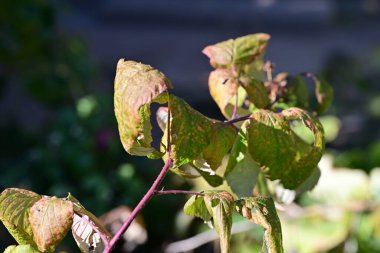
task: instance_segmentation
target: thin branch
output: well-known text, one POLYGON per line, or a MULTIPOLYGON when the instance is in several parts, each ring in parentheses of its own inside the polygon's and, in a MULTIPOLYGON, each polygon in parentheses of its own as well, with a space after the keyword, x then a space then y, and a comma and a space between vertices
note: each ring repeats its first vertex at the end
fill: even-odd
POLYGON ((174 194, 184 194, 191 195, 204 196, 204 194, 202 193, 192 191, 180 190, 162 190, 158 191, 155 191, 155 195, 159 195, 174 194))
POLYGON ((233 119, 226 121, 222 122, 225 124, 233 124, 237 122, 244 121, 248 119, 250 119, 251 115, 252 114, 248 115, 247 115, 233 119))
POLYGON ((95 224, 94 224, 88 219, 86 219, 86 218, 83 214, 75 212, 75 214, 79 216, 83 222, 84 221, 87 224, 97 233, 98 233, 103 242, 105 246, 105 248, 109 248, 110 244, 110 243, 107 237, 97 228, 95 224))
POLYGON ((150 199, 154 196, 155 192, 156 191, 163 180, 165 176, 169 170, 172 162, 170 158, 168 157, 165 162, 165 164, 160 173, 148 191, 131 213, 128 217, 128 218, 124 223, 110 242, 110 246, 108 250, 104 250, 103 253, 110 253, 120 239, 124 233, 128 228, 132 222, 140 212, 145 206, 150 199))
POLYGON ((170 168, 172 164, 172 161, 170 157, 171 153, 170 134, 170 120, 171 122, 170 106, 168 112, 167 135, 167 147, 166 158, 165 163, 159 174, 148 191, 133 210, 121 227, 117 232, 110 242, 108 247, 106 247, 103 253, 110 253, 114 248, 117 243, 125 232, 129 227, 133 221, 145 206, 148 202, 155 194, 155 193, 165 177, 170 168))

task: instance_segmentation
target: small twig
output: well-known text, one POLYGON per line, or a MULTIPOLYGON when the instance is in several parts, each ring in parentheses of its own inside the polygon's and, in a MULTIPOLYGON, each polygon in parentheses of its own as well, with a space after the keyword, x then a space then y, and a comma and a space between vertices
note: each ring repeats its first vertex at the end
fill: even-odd
POLYGON ((250 119, 251 115, 252 114, 248 115, 247 115, 233 119, 226 121, 222 122, 225 124, 233 124, 237 122, 244 121, 248 119, 250 119))
POLYGON ((193 195, 204 196, 204 194, 202 193, 192 191, 180 190, 162 190, 158 191, 155 191, 155 195, 159 195, 174 194, 182 194, 193 195))
POLYGON ((105 246, 105 248, 107 248, 111 245, 109 245, 109 241, 107 237, 94 225, 96 224, 94 224, 84 216, 83 215, 83 214, 75 212, 75 214, 79 216, 83 222, 84 221, 87 224, 97 233, 98 233, 105 246))

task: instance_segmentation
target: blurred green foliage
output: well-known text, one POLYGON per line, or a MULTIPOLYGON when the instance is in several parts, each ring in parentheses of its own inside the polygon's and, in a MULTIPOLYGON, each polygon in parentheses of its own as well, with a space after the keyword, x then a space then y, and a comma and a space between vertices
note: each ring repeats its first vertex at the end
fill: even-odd
POLYGON ((341 119, 343 124, 342 130, 338 137, 331 146, 335 151, 336 158, 335 162, 337 167, 346 167, 363 169, 368 172, 376 167, 380 167, 380 132, 378 127, 380 124, 380 92, 379 88, 380 72, 380 46, 372 48, 371 55, 363 55, 359 57, 354 57, 341 52, 334 54, 326 64, 324 72, 326 77, 334 86, 335 91, 334 104, 331 112, 341 119))

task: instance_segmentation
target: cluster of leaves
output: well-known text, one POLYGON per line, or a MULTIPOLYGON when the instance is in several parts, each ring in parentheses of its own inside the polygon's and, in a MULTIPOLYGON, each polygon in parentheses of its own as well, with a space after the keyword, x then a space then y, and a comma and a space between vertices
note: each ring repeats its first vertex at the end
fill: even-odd
MULTIPOLYGON (((228 252, 232 210, 240 205, 239 210, 250 210, 254 213, 261 213, 257 210, 267 209, 266 214, 273 218, 261 225, 271 233, 280 233, 278 218, 274 208, 270 208, 273 204, 273 200, 252 198, 257 179, 261 177, 261 185, 266 185, 267 181, 279 180, 283 187, 299 192, 311 189, 318 180, 318 163, 324 150, 324 135, 322 126, 316 116, 328 109, 332 99, 332 89, 325 81, 309 74, 315 81, 316 107, 311 109, 308 90, 302 76, 291 77, 282 72, 272 80, 270 67, 264 71, 263 57, 269 38, 268 34, 254 34, 226 41, 206 47, 203 52, 210 58, 210 63, 216 69, 210 73, 209 82, 210 93, 227 120, 223 122, 206 117, 194 109, 184 101, 168 92, 172 85, 164 75, 151 67, 137 62, 119 60, 115 82, 115 111, 118 122, 120 135, 123 145, 127 152, 133 155, 145 155, 151 158, 167 158, 165 152, 167 145, 171 146, 172 171, 184 177, 192 178, 201 176, 212 186, 216 187, 226 181, 235 196, 248 198, 235 201, 233 196, 226 192, 210 192, 201 197, 193 197, 185 208, 187 213, 200 217, 207 221, 212 218, 214 226, 221 238, 221 245, 224 252, 228 252), (160 149, 155 149, 152 145, 150 105, 155 102, 160 104, 167 103, 168 107, 160 107, 156 114, 159 125, 163 131, 160 149), (294 122, 300 122, 313 134, 314 140, 312 144, 306 143, 292 129, 294 122), (224 175, 218 175, 223 159, 229 155, 224 175)), ((281 235, 276 234, 265 238, 277 238, 277 240, 266 243, 267 247, 273 247, 277 250, 269 252, 281 252, 281 235)), ((251 215, 244 211, 243 216, 250 219, 251 215)), ((252 218, 256 222, 262 219, 252 218)))
POLYGON ((27 252, 54 252, 55 248, 62 240, 66 236, 67 232, 71 229, 74 238, 82 252, 102 252, 104 245, 101 239, 100 233, 109 238, 111 237, 110 233, 104 228, 99 220, 82 206, 79 201, 69 194, 66 198, 62 198, 42 196, 27 190, 15 188, 10 188, 3 191, 0 196, 0 219, 15 239, 21 245, 15 246, 10 246, 4 251, 8 253, 27 252))
MULTIPOLYGON (((270 36, 266 34, 253 34, 206 47, 203 52, 210 58, 210 63, 216 69, 210 73, 209 83, 210 93, 227 120, 223 122, 206 117, 177 96, 169 93, 172 85, 165 75, 148 65, 122 59, 118 62, 115 83, 114 105, 121 141, 126 151, 131 155, 146 156, 152 159, 170 160, 171 171, 187 178, 203 177, 210 185, 215 187, 227 182, 232 191, 207 191, 191 198, 185 206, 185 212, 203 219, 213 225, 220 238, 222 252, 229 252, 233 211, 237 211, 245 218, 262 226, 265 231, 263 248, 269 252, 283 252, 281 227, 268 184, 275 184, 298 193, 312 188, 318 180, 319 173, 317 166, 324 150, 324 135, 322 126, 316 116, 326 110, 331 102, 333 92, 326 82, 309 74, 315 81, 316 108, 311 108, 306 84, 300 76, 292 77, 283 72, 272 79, 272 64, 263 64, 263 57, 270 36), (163 134, 159 149, 152 146, 151 103, 168 104, 157 110, 156 117, 163 134), (292 130, 295 123, 300 123, 313 134, 314 143, 307 143, 292 130), (223 172, 222 166, 225 158, 227 162, 223 172)), ((21 245, 28 245, 43 252, 51 252, 72 226, 74 237, 83 252, 93 252, 95 246, 86 239, 81 241, 83 233, 76 234, 75 222, 85 222, 83 215, 90 219, 89 223, 108 236, 100 227, 94 216, 85 211, 78 201, 69 196, 65 199, 44 197, 17 189, 9 189, 2 193, 0 203, 1 219, 21 245), (21 211, 8 213, 16 199, 20 203, 21 211), (56 215, 49 224, 46 219, 50 215, 56 215), (59 212, 55 211, 59 206, 59 212)), ((95 231, 91 230, 90 236, 101 236, 95 231)))

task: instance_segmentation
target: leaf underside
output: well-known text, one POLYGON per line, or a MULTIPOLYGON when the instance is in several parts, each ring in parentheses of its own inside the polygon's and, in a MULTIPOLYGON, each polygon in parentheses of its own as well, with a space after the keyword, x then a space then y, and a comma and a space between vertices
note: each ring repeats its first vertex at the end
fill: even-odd
POLYGON ((263 248, 262 252, 277 253, 284 253, 282 242, 282 233, 280 219, 279 221, 274 203, 272 199, 268 197, 251 197, 249 198, 244 198, 236 201, 236 208, 238 212, 245 218, 263 227, 264 229, 263 248))

